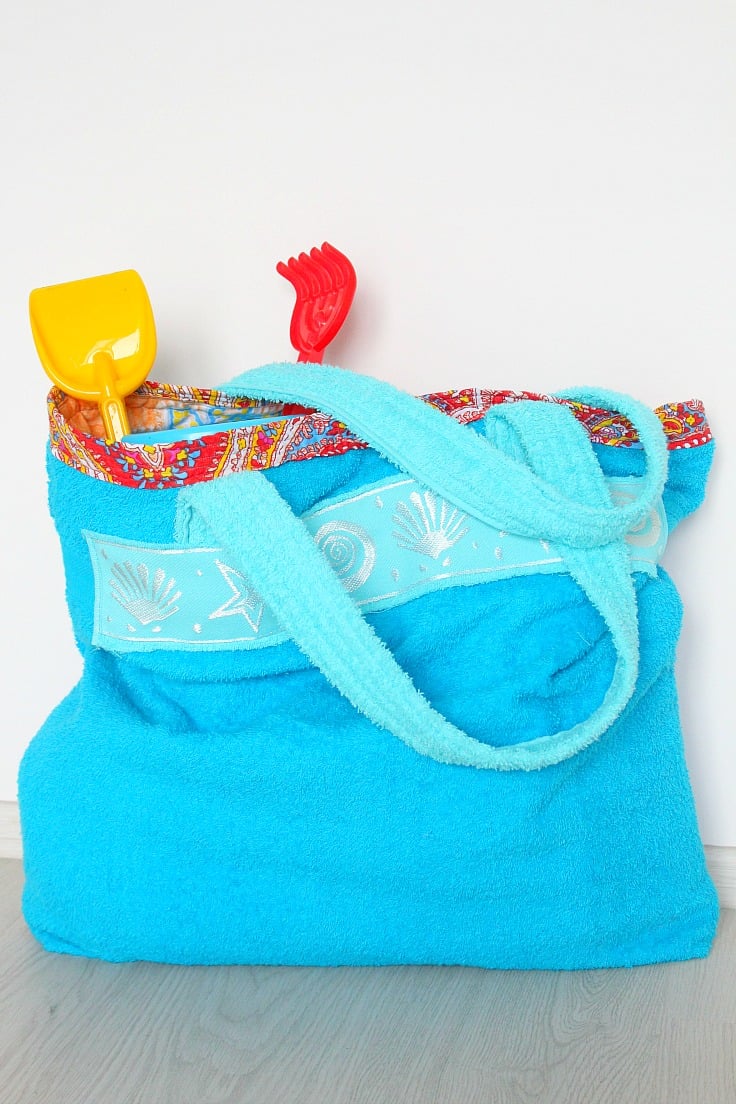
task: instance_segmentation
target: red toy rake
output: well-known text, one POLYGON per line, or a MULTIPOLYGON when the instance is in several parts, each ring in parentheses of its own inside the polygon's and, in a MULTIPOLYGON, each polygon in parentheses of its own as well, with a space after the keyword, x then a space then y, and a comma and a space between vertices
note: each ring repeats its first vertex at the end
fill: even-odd
POLYGON ((298 355, 298 362, 321 363, 326 346, 335 338, 349 311, 357 284, 355 271, 348 258, 325 241, 321 248, 313 247, 309 254, 302 253, 296 258, 290 258, 287 264, 279 262, 275 268, 294 286, 297 296, 290 324, 290 340, 298 355))

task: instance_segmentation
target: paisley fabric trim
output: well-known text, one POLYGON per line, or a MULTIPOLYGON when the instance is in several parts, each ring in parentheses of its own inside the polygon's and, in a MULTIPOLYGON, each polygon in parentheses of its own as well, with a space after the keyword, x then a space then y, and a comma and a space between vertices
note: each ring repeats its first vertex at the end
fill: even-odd
MULTIPOLYGON (((217 390, 148 382, 126 400, 132 433, 184 429, 188 440, 160 443, 106 443, 97 405, 72 398, 54 387, 48 395, 51 452, 58 460, 95 479, 143 490, 177 488, 245 470, 261 470, 289 462, 336 455, 368 446, 332 416, 291 403, 275 403, 228 395, 217 390), (221 424, 223 429, 192 438, 192 428, 221 424), (244 415, 263 418, 260 422, 228 429, 228 423, 242 420, 244 415)), ((464 425, 480 419, 496 404, 529 400, 567 404, 595 443, 617 447, 640 448, 636 431, 623 415, 562 398, 527 391, 466 389, 422 395, 422 399, 464 425)), ((706 444, 712 439, 702 402, 694 400, 657 407, 670 449, 691 448, 706 444)))

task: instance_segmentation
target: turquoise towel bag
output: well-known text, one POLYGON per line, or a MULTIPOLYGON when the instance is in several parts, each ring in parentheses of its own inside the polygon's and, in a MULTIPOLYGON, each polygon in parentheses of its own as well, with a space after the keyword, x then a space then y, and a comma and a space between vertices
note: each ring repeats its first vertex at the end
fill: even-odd
POLYGON ((703 498, 713 445, 697 403, 654 413, 629 397, 599 390, 549 397, 469 390, 418 399, 382 382, 318 364, 252 369, 216 392, 144 384, 140 442, 108 445, 85 432, 78 410, 52 391, 48 493, 64 556, 70 614, 84 662, 83 677, 31 742, 21 766, 19 786, 26 878, 23 913, 36 938, 49 950, 120 961, 337 965, 423 963, 543 969, 627 966, 707 955, 717 923, 717 900, 704 861, 684 755, 673 672, 682 604, 659 560, 669 535, 703 498))

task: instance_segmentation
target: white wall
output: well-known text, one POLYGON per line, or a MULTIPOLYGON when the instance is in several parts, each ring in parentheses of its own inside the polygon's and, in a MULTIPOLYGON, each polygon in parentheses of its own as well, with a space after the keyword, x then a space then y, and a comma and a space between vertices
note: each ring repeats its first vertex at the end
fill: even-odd
POLYGON ((14 799, 17 762, 32 733, 79 673, 63 600, 59 550, 46 510, 43 464, 46 383, 30 339, 25 303, 31 287, 132 266, 141 271, 154 303, 160 338, 158 379, 211 385, 248 366, 287 357, 292 290, 272 269, 276 261, 327 238, 346 251, 358 267, 359 291, 347 330, 329 358, 420 392, 465 384, 551 390, 582 382, 628 390, 652 404, 697 395, 705 399, 720 446, 707 504, 676 535, 666 558, 688 606, 679 663, 687 747, 705 840, 736 845, 736 750, 732 702, 734 433, 727 411, 734 405, 736 196, 736 7, 716 0, 538 0, 437 3, 223 3, 28 3, 4 6, 0 66, 2 135, 0 295, 5 386, 2 572, 6 720, 0 745, 0 799, 14 799))

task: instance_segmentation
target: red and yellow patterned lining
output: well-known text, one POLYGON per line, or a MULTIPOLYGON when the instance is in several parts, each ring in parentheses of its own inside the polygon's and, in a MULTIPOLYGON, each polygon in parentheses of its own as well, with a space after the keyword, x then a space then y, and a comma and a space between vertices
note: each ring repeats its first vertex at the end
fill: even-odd
MULTIPOLYGON (((329 415, 294 404, 274 403, 232 396, 213 390, 148 382, 126 400, 132 433, 222 424, 222 431, 204 433, 198 439, 160 444, 106 443, 97 405, 72 398, 54 387, 48 397, 51 451, 56 458, 92 478, 129 487, 163 489, 193 484, 246 469, 260 470, 289 462, 333 455, 368 447, 340 422, 329 415), (228 430, 227 424, 245 415, 262 415, 263 422, 228 430), (278 415, 298 415, 283 421, 278 415)), ((492 405, 525 399, 566 403, 587 430, 592 442, 619 447, 640 447, 636 433, 625 416, 579 403, 535 393, 506 390, 465 389, 422 396, 424 400, 463 424, 482 418, 492 405)), ((662 406, 655 410, 663 425, 670 449, 691 448, 706 444, 712 439, 702 403, 696 400, 662 406)))

